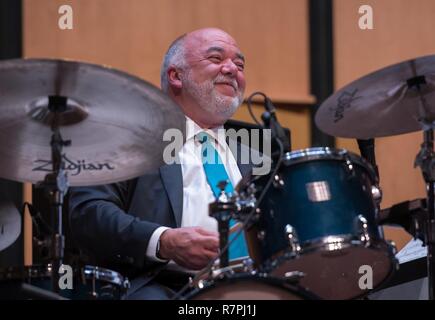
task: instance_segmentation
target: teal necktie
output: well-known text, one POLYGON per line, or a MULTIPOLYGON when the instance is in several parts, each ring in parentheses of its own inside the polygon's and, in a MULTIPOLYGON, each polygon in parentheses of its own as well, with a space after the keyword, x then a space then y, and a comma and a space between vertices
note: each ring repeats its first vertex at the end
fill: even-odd
MULTIPOLYGON (((234 192, 233 186, 230 180, 220 157, 217 151, 213 145, 214 141, 207 133, 201 132, 196 136, 202 145, 201 153, 203 166, 206 175, 207 181, 212 190, 215 197, 218 198, 221 192, 218 186, 219 182, 224 181, 228 182, 225 188, 225 192, 230 194, 234 192)), ((242 232, 229 247, 229 261, 243 257, 247 257, 249 256, 244 235, 242 232)), ((230 219, 230 228, 237 223, 234 219, 230 219)), ((229 242, 232 241, 237 232, 229 235, 229 242)))

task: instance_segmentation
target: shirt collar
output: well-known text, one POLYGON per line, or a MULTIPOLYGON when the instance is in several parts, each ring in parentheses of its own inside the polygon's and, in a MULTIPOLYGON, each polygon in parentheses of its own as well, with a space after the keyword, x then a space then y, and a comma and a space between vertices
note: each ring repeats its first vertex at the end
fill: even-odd
POLYGON ((195 136, 201 132, 205 132, 214 138, 217 142, 223 146, 227 146, 226 145, 224 126, 222 125, 214 128, 206 129, 201 128, 200 126, 187 116, 186 117, 186 142, 190 140, 190 139, 194 139, 195 136))

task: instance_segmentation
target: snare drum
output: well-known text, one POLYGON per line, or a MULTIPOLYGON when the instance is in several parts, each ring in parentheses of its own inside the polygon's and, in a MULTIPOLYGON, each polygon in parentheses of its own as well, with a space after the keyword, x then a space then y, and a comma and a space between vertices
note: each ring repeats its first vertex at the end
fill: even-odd
POLYGON ((306 290, 296 285, 287 283, 281 279, 268 276, 255 275, 244 273, 238 273, 230 276, 221 277, 213 280, 200 282, 195 289, 184 297, 188 300, 314 300, 319 298, 306 290))
MULTIPOLYGON (((374 288, 389 277, 396 266, 393 247, 384 240, 382 231, 376 223, 377 203, 380 199, 380 192, 377 188, 377 178, 371 166, 360 157, 347 151, 328 148, 312 148, 285 154, 279 173, 274 178, 274 182, 259 206, 261 212, 255 225, 248 231, 247 239, 251 256, 257 265, 265 272, 277 277, 284 277, 293 271, 299 271, 306 274, 299 284, 325 299, 344 299, 355 298, 367 294, 371 282, 374 288), (361 278, 371 270, 373 277, 365 284, 361 284, 361 278)), ((259 194, 264 187, 270 176, 263 176, 253 182, 259 194)))
MULTIPOLYGON (((121 298, 129 286, 129 281, 115 271, 94 266, 88 265, 73 271, 72 289, 60 289, 59 295, 67 299, 82 300, 96 299, 101 300, 117 300, 121 298)), ((15 288, 15 293, 21 283, 28 284, 38 288, 51 291, 51 281, 52 269, 50 265, 34 265, 36 266, 14 267, 0 269, 0 297, 8 299, 27 299, 30 297, 24 292, 19 292, 17 297, 5 296, 4 288, 15 288)))

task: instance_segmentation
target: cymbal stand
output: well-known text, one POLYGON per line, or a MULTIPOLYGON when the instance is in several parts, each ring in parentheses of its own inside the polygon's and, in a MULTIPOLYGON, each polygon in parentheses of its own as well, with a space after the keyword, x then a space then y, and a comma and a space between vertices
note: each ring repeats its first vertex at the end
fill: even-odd
POLYGON ((43 182, 38 183, 38 187, 44 188, 50 200, 50 208, 52 220, 52 226, 53 232, 51 240, 50 253, 52 265, 52 291, 59 293, 59 269, 62 264, 64 255, 64 239, 62 227, 62 212, 63 200, 68 188, 68 184, 67 175, 63 168, 62 150, 64 146, 70 146, 71 140, 63 140, 59 128, 59 114, 65 111, 67 107, 67 98, 60 96, 49 96, 48 110, 54 114, 53 122, 51 124, 52 135, 51 143, 52 172, 47 174, 43 182))
POLYGON ((427 186, 427 219, 425 227, 425 233, 424 242, 427 247, 427 260, 429 300, 434 300, 435 276, 435 265, 434 261, 435 253, 435 238, 434 234, 435 228, 434 192, 435 174, 435 160, 433 148, 434 144, 434 140, 433 129, 432 128, 424 130, 424 143, 421 144, 421 149, 416 158, 415 165, 420 167, 427 186))

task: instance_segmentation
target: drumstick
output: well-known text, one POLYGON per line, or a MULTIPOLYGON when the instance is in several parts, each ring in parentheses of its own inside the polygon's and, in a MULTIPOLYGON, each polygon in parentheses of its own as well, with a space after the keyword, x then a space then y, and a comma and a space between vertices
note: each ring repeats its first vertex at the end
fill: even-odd
POLYGON ((233 225, 230 229, 229 234, 232 234, 236 232, 242 228, 242 224, 239 222, 237 222, 237 223, 233 225))

